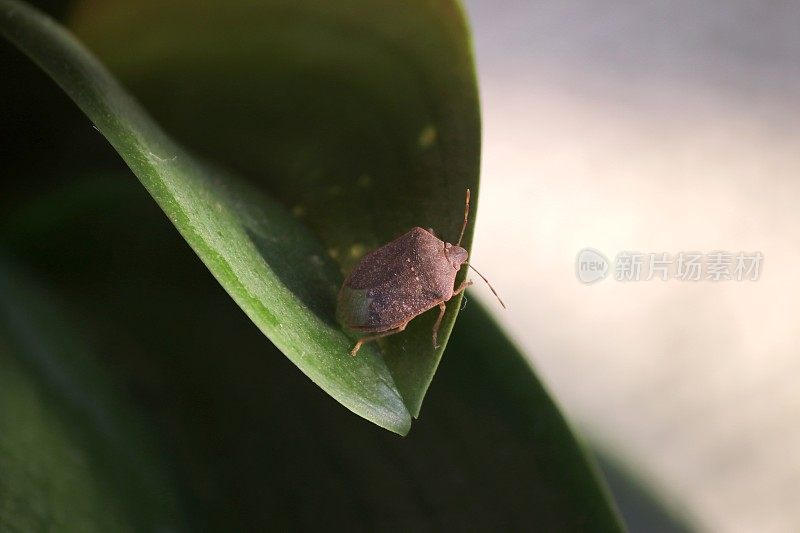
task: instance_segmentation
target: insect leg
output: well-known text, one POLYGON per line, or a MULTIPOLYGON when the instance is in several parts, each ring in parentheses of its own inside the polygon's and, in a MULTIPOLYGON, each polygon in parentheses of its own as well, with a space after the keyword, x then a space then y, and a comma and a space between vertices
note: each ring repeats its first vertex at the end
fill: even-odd
POLYGON ((473 280, 466 280, 453 292, 453 296, 454 296, 465 290, 465 289, 473 284, 473 280))
POLYGON ((440 312, 434 325, 432 334, 433 336, 433 344, 434 348, 439 348, 438 339, 438 331, 442 320, 446 310, 446 306, 444 302, 440 302, 439 305, 440 312))
MULTIPOLYGON (((438 339, 438 332, 442 320, 446 310, 446 305, 443 301, 439 303, 440 312, 435 323, 433 327, 433 344, 434 348, 439 348, 438 339)), ((470 280, 466 280, 453 292, 453 296, 457 295, 468 287, 474 283, 470 280)))
MULTIPOLYGON (((433 344, 434 348, 439 348, 438 339, 438 332, 442 320, 446 310, 446 306, 444 302, 439 303, 440 312, 435 323, 433 327, 433 344)), ((470 280, 466 280, 453 292, 453 296, 457 295, 468 287, 474 283, 470 280)))
POLYGON ((396 328, 385 331, 378 334, 366 337, 359 339, 353 348, 350 352, 350 356, 355 356, 360 349, 363 343, 378 339, 387 336, 403 331, 406 327, 408 322, 407 322, 396 328))

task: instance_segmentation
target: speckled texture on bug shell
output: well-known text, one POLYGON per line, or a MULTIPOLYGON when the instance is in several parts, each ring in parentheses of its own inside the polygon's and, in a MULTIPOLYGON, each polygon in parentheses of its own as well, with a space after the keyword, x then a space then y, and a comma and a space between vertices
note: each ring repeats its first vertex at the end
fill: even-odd
POLYGON ((453 293, 455 278, 462 264, 467 258, 467 253, 464 249, 445 243, 423 228, 415 227, 404 235, 364 256, 345 280, 339 293, 337 308, 337 318, 348 329, 364 332, 380 332, 398 327, 418 315, 451 298, 453 293), (447 246, 448 254, 444 253, 447 246))

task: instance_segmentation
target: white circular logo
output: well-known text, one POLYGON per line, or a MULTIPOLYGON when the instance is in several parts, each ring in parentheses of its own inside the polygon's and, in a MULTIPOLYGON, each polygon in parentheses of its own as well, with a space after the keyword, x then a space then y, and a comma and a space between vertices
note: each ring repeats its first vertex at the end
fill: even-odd
POLYGON ((609 263, 605 256, 600 252, 591 248, 584 248, 578 254, 576 260, 576 276, 583 284, 593 284, 603 279, 607 276, 609 269, 609 263))

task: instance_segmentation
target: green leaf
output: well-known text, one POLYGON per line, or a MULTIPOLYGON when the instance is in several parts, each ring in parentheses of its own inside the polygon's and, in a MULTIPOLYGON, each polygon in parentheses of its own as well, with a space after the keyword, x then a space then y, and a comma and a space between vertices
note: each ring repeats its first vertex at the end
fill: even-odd
MULTIPOLYGON (((193 495, 195 520, 212 530, 318 529, 469 530, 618 531, 617 519, 595 470, 555 406, 517 349, 480 307, 470 302, 459 319, 424 413, 409 436, 401 440, 343 411, 313 388, 272 346, 265 346, 263 339, 192 258, 140 192, 130 186, 113 188, 114 180, 94 180, 78 185, 81 190, 106 191, 101 207, 120 214, 110 221, 111 239, 98 232, 95 241, 65 257, 64 271, 49 276, 62 280, 63 291, 89 316, 102 316, 95 333, 103 342, 119 346, 114 363, 118 368, 135 369, 127 377, 151 402, 179 462, 182 479, 193 495), (158 243, 162 261, 153 262, 145 248, 151 242, 158 243), (141 231, 126 230, 126 219, 133 216, 145 226, 141 231), (94 259, 121 256, 128 250, 138 251, 117 262, 103 263, 94 259), (117 299, 126 305, 107 305, 117 299), (220 356, 234 351, 238 357, 220 356)), ((36 207, 17 217, 18 237, 6 243, 40 271, 50 272, 48 262, 92 229, 98 213, 90 210, 76 210, 44 225, 36 215, 54 202, 42 197, 36 207), (58 238, 38 246, 55 226, 62 229, 58 238)), ((80 197, 84 194, 55 190, 52 198, 80 197)))
POLYGON ((676 506, 665 497, 646 479, 641 477, 618 457, 595 446, 594 452, 602 472, 613 495, 628 530, 633 532, 686 533, 703 529, 695 519, 686 510, 676 506))
POLYGON ((0 31, 45 70, 83 110, 128 165, 221 284, 263 333, 317 384, 349 409, 381 426, 404 435, 410 428, 410 417, 386 364, 374 348, 364 352, 362 357, 352 358, 346 355, 351 342, 334 321, 335 296, 341 277, 316 238, 281 206, 229 174, 190 155, 165 135, 110 75, 77 41, 55 22, 24 4, 10 0, 0 0, 0 31))
MULTIPOLYGON (((480 118, 469 34, 460 5, 454 1, 406 0, 271 0, 256 2, 237 0, 206 1, 116 0, 79 3, 71 26, 168 130, 199 152, 226 165, 267 190, 315 232, 345 275, 364 253, 387 242, 416 226, 431 227, 448 242, 456 241, 462 223, 465 188, 473 189, 473 224, 477 198, 480 144, 480 118)), ((382 341, 383 354, 409 410, 416 417, 446 344, 434 351, 429 338, 437 309, 411 322, 405 332, 382 341)), ((460 296, 450 302, 439 336, 446 342, 460 305, 460 296)), ((469 250, 472 223, 464 239, 469 250)))
POLYGON ((182 525, 181 506, 153 446, 150 434, 143 421, 91 359, 87 348, 61 316, 63 312, 53 304, 51 295, 45 294, 4 260, 0 261, 0 529, 7 531, 59 530, 64 531, 108 531, 175 530, 182 525))
MULTIPOLYGON (((240 333, 242 361, 181 361, 178 368, 202 367, 191 376, 174 368, 170 387, 183 393, 205 389, 215 399, 202 419, 215 437, 208 450, 197 451, 198 440, 189 422, 177 438, 186 451, 203 454, 199 470, 191 470, 191 478, 210 480, 231 498, 203 504, 216 515, 211 523, 228 524, 235 514, 245 529, 419 530, 464 531, 620 531, 619 521, 599 477, 562 418, 524 360, 480 307, 471 302, 461 314, 422 416, 407 439, 399 440, 341 412, 322 398, 309 394, 309 386, 291 373, 291 368, 278 358, 262 358, 233 316, 194 342, 214 345, 226 330, 240 333), (224 474, 207 469, 216 456, 226 457, 224 474), (262 402, 264 386, 277 378, 283 384, 262 402)), ((184 412, 186 420, 191 420, 192 412, 184 412)))

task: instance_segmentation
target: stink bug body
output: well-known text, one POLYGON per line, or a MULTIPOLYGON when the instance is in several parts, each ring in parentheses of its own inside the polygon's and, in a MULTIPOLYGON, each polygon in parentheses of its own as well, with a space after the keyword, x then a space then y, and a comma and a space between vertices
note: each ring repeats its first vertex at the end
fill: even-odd
POLYGON ((458 288, 454 288, 455 278, 462 265, 468 261, 468 252, 460 246, 468 219, 469 205, 469 189, 467 192, 464 222, 458 242, 455 246, 440 240, 431 230, 415 227, 405 234, 364 256, 344 281, 338 296, 337 309, 337 319, 349 330, 363 335, 349 353, 354 356, 365 342, 403 331, 410 320, 434 307, 439 306, 439 314, 433 328, 433 345, 437 347, 437 333, 446 309, 446 302, 473 283, 465 280, 458 288))

